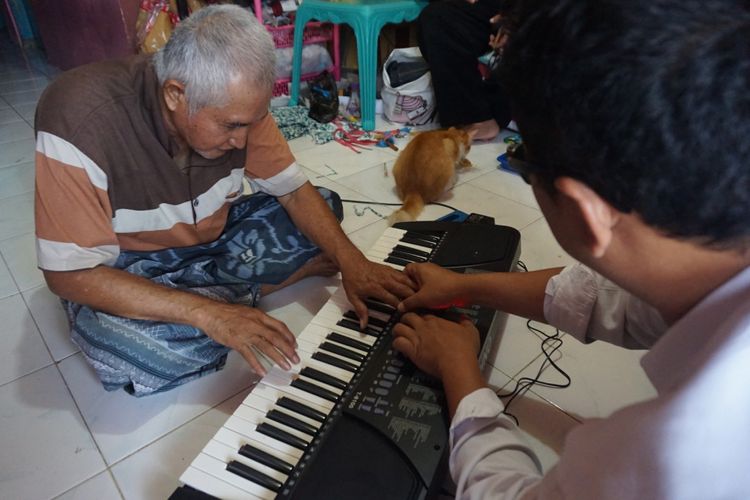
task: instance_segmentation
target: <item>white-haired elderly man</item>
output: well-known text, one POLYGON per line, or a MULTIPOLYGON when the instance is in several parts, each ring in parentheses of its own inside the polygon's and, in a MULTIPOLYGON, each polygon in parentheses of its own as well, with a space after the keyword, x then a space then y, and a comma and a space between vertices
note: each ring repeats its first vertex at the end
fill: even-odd
POLYGON ((206 7, 180 23, 164 49, 154 55, 90 64, 62 74, 46 89, 37 109, 36 229, 38 262, 49 288, 63 299, 71 324, 71 334, 109 391, 122 387, 138 396, 166 390, 223 367, 229 348, 238 351, 258 374, 264 374, 257 350, 285 369, 298 360, 294 334, 282 323, 254 307, 259 297, 311 275, 331 274, 340 269, 347 294, 364 325, 368 314, 363 299, 373 297, 395 305, 414 288, 409 278, 389 268, 369 262, 340 229, 341 201, 335 193, 313 187, 302 173, 268 111, 274 77, 274 45, 267 32, 246 9, 230 5, 206 7), (254 194, 243 193, 243 178, 247 178, 254 194))

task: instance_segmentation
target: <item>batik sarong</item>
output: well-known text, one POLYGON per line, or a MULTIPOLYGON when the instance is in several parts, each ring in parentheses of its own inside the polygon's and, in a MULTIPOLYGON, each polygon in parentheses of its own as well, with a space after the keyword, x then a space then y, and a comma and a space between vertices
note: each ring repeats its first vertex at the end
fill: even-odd
MULTIPOLYGON (((253 307, 257 305, 262 284, 280 284, 310 259, 320 253, 320 249, 300 233, 276 198, 260 193, 238 202, 231 207, 224 233, 215 241, 195 246, 151 252, 121 252, 115 267, 165 286, 199 294, 219 301, 253 307)), ((95 370, 106 390, 124 389, 137 396, 166 391, 204 375, 219 370, 224 366, 229 349, 214 341, 199 329, 190 325, 131 319, 116 316, 63 300, 71 325, 71 336, 95 370)), ((343 216, 342 203, 336 193, 319 187, 320 192, 340 221, 343 216)))

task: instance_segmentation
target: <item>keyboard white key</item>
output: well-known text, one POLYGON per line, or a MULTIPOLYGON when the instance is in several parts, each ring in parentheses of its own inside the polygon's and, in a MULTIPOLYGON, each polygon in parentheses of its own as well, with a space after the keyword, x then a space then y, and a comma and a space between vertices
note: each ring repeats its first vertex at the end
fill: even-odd
POLYGON ((275 442, 273 447, 257 439, 233 431, 223 426, 214 437, 214 439, 230 447, 238 452, 243 445, 247 444, 260 449, 281 459, 292 465, 295 465, 304 452, 300 450, 280 442, 275 442))
MULTIPOLYGON (((258 442, 281 453, 276 455, 280 458, 283 458, 281 454, 294 456, 296 459, 294 463, 302 456, 303 451, 299 449, 261 433, 257 432, 254 425, 248 425, 248 422, 233 415, 229 417, 222 430, 227 430, 240 436, 249 442, 253 441, 258 442)), ((225 443, 227 439, 217 437, 221 441, 225 443)), ((240 451, 238 446, 237 451, 240 451)))
POLYGON ((286 398, 306 406, 324 415, 328 415, 333 407, 332 403, 325 401, 326 404, 317 404, 301 398, 279 389, 277 389, 261 383, 255 387, 248 397, 252 396, 262 398, 275 403, 282 398, 286 398))
POLYGON ((251 392, 242 404, 262 412, 267 415, 270 411, 275 410, 288 415, 300 421, 317 429, 322 425, 322 422, 316 421, 298 413, 293 412, 285 408, 279 407, 277 406, 276 401, 270 401, 258 396, 251 392))
POLYGON ((249 493, 242 489, 234 486, 228 482, 196 468, 192 465, 182 473, 180 479, 183 483, 191 485, 212 496, 225 500, 249 500, 263 498, 249 493))
POLYGON ((281 472, 266 466, 256 461, 243 456, 230 447, 213 438, 203 449, 203 453, 219 460, 226 464, 234 460, 244 464, 269 477, 278 481, 283 484, 287 480, 287 475, 281 472))
POLYGON ((271 500, 276 496, 276 492, 252 482, 226 470, 227 464, 223 461, 210 456, 202 452, 192 462, 191 466, 227 483, 255 497, 265 500, 271 500))

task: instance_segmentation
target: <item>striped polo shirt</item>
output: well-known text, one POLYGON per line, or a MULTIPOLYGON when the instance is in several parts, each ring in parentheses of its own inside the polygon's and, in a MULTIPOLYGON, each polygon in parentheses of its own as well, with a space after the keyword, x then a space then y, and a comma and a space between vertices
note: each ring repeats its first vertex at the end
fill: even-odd
POLYGON ((80 67, 60 75, 45 91, 38 104, 36 115, 36 175, 35 214, 38 267, 53 271, 75 270, 114 264, 121 250, 149 251, 188 246, 213 241, 223 232, 231 202, 243 195, 243 178, 247 178, 253 190, 279 196, 292 192, 307 181, 270 114, 249 127, 246 150, 233 150, 218 159, 208 160, 192 152, 182 169, 173 157, 179 146, 170 138, 164 125, 160 103, 160 89, 150 56, 137 56, 128 59, 100 62, 80 67))

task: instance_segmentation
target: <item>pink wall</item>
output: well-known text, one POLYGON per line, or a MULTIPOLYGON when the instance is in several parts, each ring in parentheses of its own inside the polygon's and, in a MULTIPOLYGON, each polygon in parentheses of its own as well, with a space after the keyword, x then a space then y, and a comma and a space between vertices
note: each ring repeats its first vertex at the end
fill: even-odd
POLYGON ((50 63, 64 70, 86 63, 104 59, 126 56, 135 52, 135 25, 138 12, 139 0, 30 0, 42 40, 50 63))

